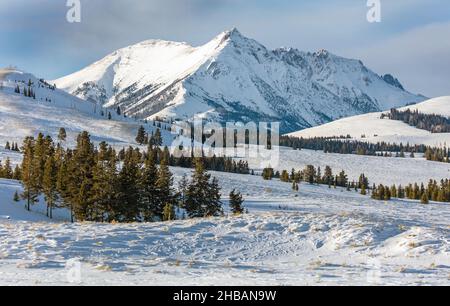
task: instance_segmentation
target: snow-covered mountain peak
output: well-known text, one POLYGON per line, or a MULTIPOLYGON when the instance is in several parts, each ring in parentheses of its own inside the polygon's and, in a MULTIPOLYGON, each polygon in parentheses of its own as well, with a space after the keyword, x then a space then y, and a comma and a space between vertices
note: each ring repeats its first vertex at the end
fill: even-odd
POLYGON ((280 121, 284 133, 322 124, 343 117, 398 107, 425 100, 424 98, 410 93, 368 69, 361 61, 340 57, 322 49, 313 53, 290 48, 282 48, 271 51, 258 42, 241 34, 236 28, 221 33, 209 42, 199 47, 193 47, 185 43, 150 40, 119 50, 78 72, 55 81, 58 86, 81 98, 95 101, 109 107, 121 106, 128 115, 142 118, 169 117, 176 119, 189 119, 200 116, 221 121, 280 121))

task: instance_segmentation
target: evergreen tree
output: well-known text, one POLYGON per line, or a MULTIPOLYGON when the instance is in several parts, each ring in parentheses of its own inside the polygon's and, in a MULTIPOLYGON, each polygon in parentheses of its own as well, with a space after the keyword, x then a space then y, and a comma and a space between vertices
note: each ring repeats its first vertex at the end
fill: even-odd
POLYGON ((56 165, 53 155, 47 158, 44 168, 43 181, 43 191, 47 205, 47 215, 51 220, 53 217, 53 211, 56 202, 58 198, 56 187, 56 183, 57 173, 56 165))
POLYGON ((58 136, 58 140, 62 142, 66 141, 67 135, 65 128, 61 127, 59 130, 58 136))
POLYGON ((316 174, 316 170, 314 166, 312 165, 307 165, 303 172, 303 180, 308 183, 313 184, 315 183, 316 174))
POLYGON ((139 221, 141 217, 140 214, 140 190, 139 186, 140 176, 140 161, 134 149, 130 147, 126 152, 123 164, 118 176, 117 193, 118 193, 117 206, 114 210, 116 216, 115 220, 122 222, 132 222, 139 221))
POLYGON ((289 174, 286 170, 283 170, 281 175, 280 180, 283 182, 289 182, 290 179, 289 174))
POLYGON ((230 204, 231 212, 235 215, 239 215, 244 213, 244 211, 243 202, 244 202, 242 194, 241 194, 234 189, 233 189, 229 196, 230 200, 230 204))
POLYGON ((263 169, 262 175, 264 180, 272 180, 272 179, 274 176, 274 171, 271 167, 263 169))
POLYGON ((158 128, 157 127, 156 131, 153 136, 152 136, 150 141, 151 145, 156 146, 162 146, 163 142, 163 141, 160 129, 158 128))
POLYGON ((12 179, 13 177, 13 172, 11 167, 11 163, 9 157, 8 157, 5 162, 5 164, 3 168, 3 177, 6 179, 12 179))
POLYGON ((189 182, 187 178, 186 174, 183 174, 182 179, 180 180, 178 188, 179 192, 179 207, 184 208, 185 208, 186 204, 186 197, 188 190, 189 186, 189 182))
POLYGON ((364 183, 361 188, 361 193, 360 191, 361 195, 367 195, 366 185, 365 187, 364 183))
POLYGON ((20 201, 20 197, 19 196, 18 191, 15 191, 13 199, 14 202, 19 202, 20 201))
POLYGON ((169 203, 168 203, 164 206, 163 213, 163 218, 162 216, 163 221, 168 221, 175 220, 175 210, 173 205, 169 203))
POLYGON ((138 132, 135 140, 138 144, 143 145, 145 143, 146 133, 145 128, 142 126, 140 126, 138 130, 138 132))
POLYGON ((165 148, 162 157, 158 171, 156 183, 156 188, 158 197, 157 198, 155 210, 154 215, 162 219, 164 207, 169 204, 173 206, 175 204, 176 197, 174 193, 173 186, 173 176, 169 169, 169 161, 170 155, 167 148, 165 148))
POLYGON ((144 166, 142 173, 140 182, 141 196, 140 202, 141 204, 141 208, 144 219, 146 222, 153 221, 158 214, 158 203, 157 199, 158 195, 158 190, 156 184, 158 176, 158 170, 156 166, 157 152, 151 147, 149 147, 147 156, 145 161, 144 166))
POLYGON ((67 160, 67 175, 69 179, 66 182, 67 193, 68 197, 67 201, 77 221, 90 221, 90 203, 93 181, 93 169, 95 164, 94 153, 94 147, 90 139, 90 136, 88 132, 82 132, 77 138, 77 142, 76 147, 70 159, 67 160))
POLYGON ((32 204, 36 203, 39 192, 34 183, 35 182, 34 175, 34 166, 33 168, 34 160, 34 150, 35 140, 31 137, 27 137, 24 141, 23 147, 22 149, 23 153, 22 166, 22 178, 23 190, 22 197, 26 202, 26 208, 29 212, 32 204))
POLYGON ((424 192, 421 197, 421 203, 424 204, 429 204, 429 196, 427 192, 424 192))
POLYGON ((22 179, 22 175, 20 167, 17 164, 16 166, 13 173, 13 179, 16 180, 20 180, 22 179))
POLYGON ((195 169, 188 190, 186 197, 186 210, 190 218, 217 216, 223 214, 222 207, 220 200, 220 190, 218 187, 217 180, 213 179, 210 183, 211 176, 206 172, 202 159, 195 159, 195 169))
POLYGON ((323 179, 324 184, 330 185, 329 186, 334 183, 334 176, 332 170, 330 166, 326 166, 323 179))

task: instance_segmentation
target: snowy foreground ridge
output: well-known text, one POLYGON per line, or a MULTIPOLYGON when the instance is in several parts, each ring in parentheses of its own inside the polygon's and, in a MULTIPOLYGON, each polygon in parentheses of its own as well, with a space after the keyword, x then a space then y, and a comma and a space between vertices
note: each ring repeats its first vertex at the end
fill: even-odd
MULTIPOLYGON (((84 285, 230 285, 448 285, 450 272, 450 231, 448 223, 450 212, 450 205, 433 203, 427 206, 407 201, 378 202, 351 192, 303 184, 299 193, 290 192, 290 185, 274 181, 264 183, 263 189, 248 188, 246 205, 251 213, 240 217, 228 217, 149 224, 97 224, 89 223, 75 224, 48 222, 41 214, 24 212, 22 203, 12 204, 12 193, 21 187, 17 183, 0 180, 0 284, 59 285, 79 284, 84 285)), ((222 174, 219 178, 224 185, 224 194, 242 182, 232 183, 241 175, 222 174)), ((176 169, 177 178, 186 170, 176 169)))

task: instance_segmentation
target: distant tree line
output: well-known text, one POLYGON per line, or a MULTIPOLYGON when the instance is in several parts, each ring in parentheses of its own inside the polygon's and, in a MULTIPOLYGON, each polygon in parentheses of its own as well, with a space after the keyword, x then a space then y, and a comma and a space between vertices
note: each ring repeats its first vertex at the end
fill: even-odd
MULTIPOLYGON (((31 206, 38 202, 39 197, 43 194, 47 207, 47 215, 52 219, 54 208, 67 208, 71 213, 71 221, 120 222, 147 222, 172 220, 177 218, 177 210, 183 212, 183 217, 193 218, 198 217, 219 216, 223 214, 220 187, 216 178, 212 178, 205 168, 206 159, 198 158, 190 161, 194 169, 191 179, 184 177, 178 186, 174 186, 173 176, 169 169, 171 157, 168 149, 150 145, 145 153, 136 148, 130 147, 117 154, 115 150, 105 142, 100 143, 98 147, 94 146, 87 131, 78 135, 75 149, 64 149, 59 143, 55 145, 51 137, 40 134, 35 138, 27 137, 22 145, 23 158, 21 166, 16 168, 12 176, 10 162, 3 166, 1 173, 10 178, 21 179, 23 186, 23 192, 20 196, 26 201, 26 207, 29 211, 31 206)), ((230 195, 232 212, 239 213, 242 209, 242 196, 234 190, 230 195)))
POLYGON ((306 149, 318 151, 322 151, 325 153, 348 154, 404 158, 408 156, 414 158, 416 153, 424 154, 425 158, 430 161, 443 162, 449 162, 450 158, 450 152, 446 147, 440 148, 423 145, 397 144, 388 143, 384 142, 372 143, 349 140, 350 136, 332 137, 301 138, 288 136, 282 136, 280 140, 280 145, 283 146, 290 147, 297 150, 302 149, 306 149))
POLYGON ((421 129, 429 131, 432 133, 450 133, 450 118, 435 114, 425 114, 421 113, 417 110, 412 111, 409 109, 402 111, 395 109, 391 109, 390 114, 382 114, 381 117, 383 119, 387 117, 392 120, 396 120, 401 121, 411 126, 421 129))
POLYGON ((395 144, 383 142, 373 143, 349 140, 350 136, 332 137, 299 138, 290 136, 282 136, 280 139, 280 145, 283 146, 290 147, 297 150, 300 149, 306 149, 318 151, 322 151, 325 153, 350 154, 378 156, 393 156, 387 152, 399 153, 399 158, 403 152, 403 156, 413 153, 425 153, 427 146, 423 145, 411 145, 408 143, 405 145, 401 143, 399 144, 395 144))

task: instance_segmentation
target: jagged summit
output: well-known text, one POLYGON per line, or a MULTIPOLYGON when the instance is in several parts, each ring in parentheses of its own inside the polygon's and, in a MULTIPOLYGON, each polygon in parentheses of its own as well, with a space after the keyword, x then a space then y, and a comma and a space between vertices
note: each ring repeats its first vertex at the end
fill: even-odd
POLYGON ((283 132, 289 132, 326 123, 339 118, 397 107, 425 100, 424 98, 408 92, 391 80, 383 78, 366 67, 361 61, 343 58, 322 49, 313 53, 290 48, 282 48, 271 51, 257 41, 246 37, 235 28, 220 34, 206 44, 196 47, 184 43, 150 40, 119 50, 78 72, 54 81, 58 86, 81 98, 95 101, 108 107, 120 106, 128 115, 143 118, 156 117, 170 117, 176 119, 188 119, 199 116, 220 121, 281 121, 283 132))

